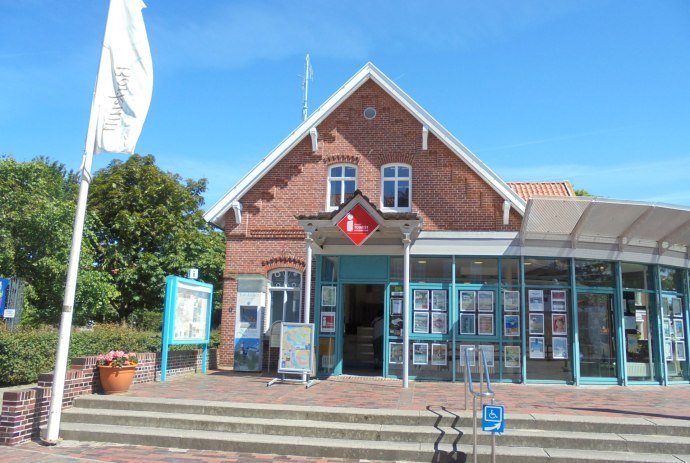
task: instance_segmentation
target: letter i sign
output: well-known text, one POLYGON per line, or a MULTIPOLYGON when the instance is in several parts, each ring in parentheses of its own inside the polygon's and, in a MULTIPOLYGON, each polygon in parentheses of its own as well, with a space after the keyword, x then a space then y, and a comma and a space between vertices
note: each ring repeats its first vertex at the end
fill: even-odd
POLYGON ((379 225, 377 221, 360 204, 356 204, 338 223, 337 225, 346 236, 348 236, 353 243, 358 246, 362 244, 378 229, 379 225))

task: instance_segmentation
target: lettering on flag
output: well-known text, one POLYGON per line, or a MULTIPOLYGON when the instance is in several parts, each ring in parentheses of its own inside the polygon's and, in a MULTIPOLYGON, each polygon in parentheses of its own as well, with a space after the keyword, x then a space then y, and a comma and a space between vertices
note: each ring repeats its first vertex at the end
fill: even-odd
POLYGON ((150 105, 153 83, 153 70, 150 50, 142 13, 142 9, 146 6, 142 0, 111 0, 108 15, 101 58, 92 107, 90 129, 94 131, 94 154, 106 152, 132 154, 142 129, 150 105))

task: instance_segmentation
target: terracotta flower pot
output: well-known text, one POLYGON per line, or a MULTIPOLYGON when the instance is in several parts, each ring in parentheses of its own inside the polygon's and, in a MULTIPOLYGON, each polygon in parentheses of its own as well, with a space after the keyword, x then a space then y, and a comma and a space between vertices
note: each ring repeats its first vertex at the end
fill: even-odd
POLYGON ((110 394, 127 392, 134 378, 136 366, 111 367, 99 365, 100 381, 102 387, 105 394, 110 394))

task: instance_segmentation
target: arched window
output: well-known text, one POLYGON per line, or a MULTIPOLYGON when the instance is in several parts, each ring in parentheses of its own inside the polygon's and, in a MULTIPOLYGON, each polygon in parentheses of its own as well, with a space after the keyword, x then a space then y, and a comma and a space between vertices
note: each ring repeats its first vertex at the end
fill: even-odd
POLYGON ((283 269, 270 272, 269 277, 269 284, 271 315, 270 324, 277 321, 296 322, 300 321, 301 292, 302 276, 299 272, 288 269, 283 269))
POLYGON ((357 187, 357 167, 353 165, 343 164, 338 165, 329 166, 328 185, 327 210, 333 210, 337 208, 343 203, 352 198, 357 187))
POLYGON ((411 170, 410 166, 402 164, 390 164, 382 167, 381 180, 381 207, 383 211, 410 211, 411 207, 411 170))

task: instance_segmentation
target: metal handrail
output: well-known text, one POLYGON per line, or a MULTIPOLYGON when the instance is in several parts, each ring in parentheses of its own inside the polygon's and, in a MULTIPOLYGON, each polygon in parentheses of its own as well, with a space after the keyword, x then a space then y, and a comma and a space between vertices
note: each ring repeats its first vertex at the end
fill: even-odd
MULTIPOLYGON (((487 362, 483 350, 472 347, 468 347, 465 351, 465 409, 467 409, 467 390, 473 395, 473 462, 477 463, 477 408, 476 403, 478 397, 482 406, 484 397, 491 399, 491 403, 494 404, 495 393, 492 389, 490 379, 487 362), (470 364, 470 353, 474 359, 476 350, 478 350, 481 364, 480 372, 479 391, 475 391, 470 364), (486 378, 486 391, 483 390, 484 378, 486 378)), ((495 463, 495 431, 492 434, 492 462, 495 463)))

